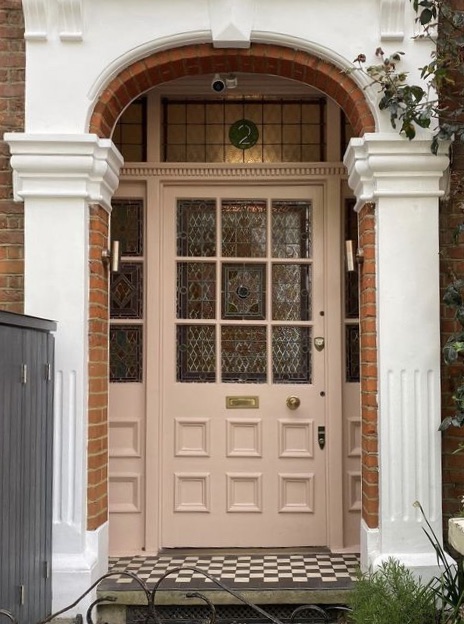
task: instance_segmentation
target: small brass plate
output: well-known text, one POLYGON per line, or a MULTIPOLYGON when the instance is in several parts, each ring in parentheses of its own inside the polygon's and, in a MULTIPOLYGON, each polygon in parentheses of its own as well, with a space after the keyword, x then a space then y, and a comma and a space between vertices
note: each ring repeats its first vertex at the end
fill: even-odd
POLYGON ((259 408, 259 396, 226 396, 226 409, 254 409, 259 408))

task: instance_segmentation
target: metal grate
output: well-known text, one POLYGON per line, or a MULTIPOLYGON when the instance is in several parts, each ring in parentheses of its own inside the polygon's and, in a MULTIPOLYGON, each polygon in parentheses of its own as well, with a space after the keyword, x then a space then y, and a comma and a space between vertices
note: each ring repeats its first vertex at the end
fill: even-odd
MULTIPOLYGON (((322 622, 329 623, 341 622, 346 608, 335 605, 323 606, 288 604, 260 605, 265 611, 285 624, 291 622, 292 614, 296 613, 293 619, 294 624, 314 624, 322 622), (325 612, 326 618, 321 615, 321 608, 325 612)), ((212 613, 207 606, 199 605, 175 605, 169 606, 162 605, 155 607, 161 623, 172 624, 183 624, 187 621, 191 624, 203 624, 208 621, 212 613)), ((270 621, 246 605, 215 605, 218 624, 269 624, 270 621)), ((127 624, 138 624, 147 620, 147 608, 140 606, 127 606, 126 619, 127 624)))

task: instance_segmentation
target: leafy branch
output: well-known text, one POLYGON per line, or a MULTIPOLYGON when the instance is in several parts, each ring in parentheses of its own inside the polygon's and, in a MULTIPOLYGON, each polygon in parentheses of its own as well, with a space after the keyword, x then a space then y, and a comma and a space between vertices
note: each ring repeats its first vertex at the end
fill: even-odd
POLYGON ((419 69, 421 77, 427 84, 427 88, 408 82, 408 73, 397 68, 404 53, 399 50, 387 56, 381 48, 377 48, 375 53, 380 63, 366 66, 366 55, 360 54, 354 61, 354 66, 350 71, 362 71, 370 80, 370 86, 377 86, 381 95, 378 105, 380 109, 389 112, 391 125, 411 141, 416 135, 416 128, 434 128, 431 150, 436 154, 440 140, 457 140, 464 141, 464 91, 462 87, 464 75, 464 12, 451 7, 449 0, 410 0, 418 16, 417 21, 424 30, 419 37, 431 40, 435 46, 429 62, 419 69))

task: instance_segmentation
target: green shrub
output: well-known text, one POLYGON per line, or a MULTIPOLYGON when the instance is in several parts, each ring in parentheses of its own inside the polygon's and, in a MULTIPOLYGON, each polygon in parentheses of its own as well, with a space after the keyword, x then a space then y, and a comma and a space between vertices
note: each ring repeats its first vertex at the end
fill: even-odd
POLYGON ((435 594, 430 584, 424 585, 402 564, 394 559, 389 559, 377 569, 364 574, 360 573, 355 584, 351 600, 352 611, 349 619, 356 624, 431 624, 436 622, 437 612, 435 601, 435 594))

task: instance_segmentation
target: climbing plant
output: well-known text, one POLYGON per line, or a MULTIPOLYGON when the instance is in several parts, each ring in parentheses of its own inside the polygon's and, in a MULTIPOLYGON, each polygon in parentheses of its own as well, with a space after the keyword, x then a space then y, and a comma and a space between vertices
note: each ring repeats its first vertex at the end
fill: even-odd
POLYGON ((353 71, 360 70, 369 77, 371 85, 378 85, 380 94, 379 108, 388 112, 392 126, 411 140, 416 136, 416 126, 433 129, 432 151, 436 154, 440 140, 464 140, 464 11, 455 9, 451 0, 410 0, 418 16, 417 20, 422 30, 418 37, 429 39, 434 42, 434 50, 429 60, 419 71, 427 86, 409 83, 407 72, 403 71, 400 64, 403 52, 399 51, 386 55, 380 47, 375 52, 378 63, 366 66, 366 56, 362 53, 355 59, 353 71))

